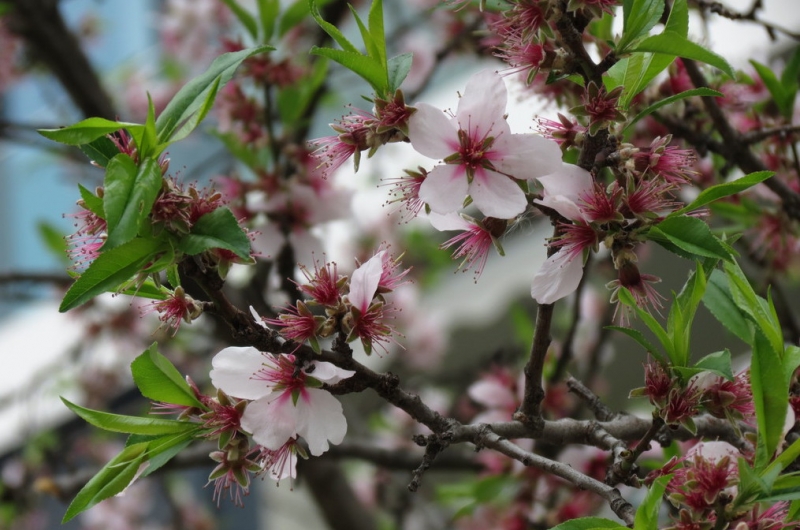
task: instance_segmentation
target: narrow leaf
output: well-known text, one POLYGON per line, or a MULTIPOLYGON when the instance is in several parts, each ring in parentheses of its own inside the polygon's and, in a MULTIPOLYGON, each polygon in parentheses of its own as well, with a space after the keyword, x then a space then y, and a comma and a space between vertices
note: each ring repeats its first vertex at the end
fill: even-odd
POLYGON ((637 45, 631 52, 650 52, 667 54, 694 60, 708 64, 716 67, 732 78, 736 75, 731 66, 724 58, 697 44, 690 41, 678 33, 671 31, 665 31, 664 33, 649 37, 637 45))
POLYGON ((79 191, 85 207, 90 211, 102 219, 105 219, 105 215, 103 207, 103 200, 87 189, 83 185, 79 184, 79 191))
POLYGON ((122 284, 132 278, 161 247, 161 243, 156 240, 137 238, 123 245, 102 253, 94 261, 69 288, 59 308, 59 312, 65 312, 86 302, 98 295, 108 291, 114 291, 122 284))
POLYGON ((380 62, 386 70, 387 62, 383 7, 382 0, 373 0, 370 8, 368 17, 369 31, 374 43, 377 53, 376 59, 380 62))
POLYGON ((412 64, 413 54, 409 52, 404 54, 393 57, 388 60, 388 95, 391 96, 401 85, 410 71, 412 64))
POLYGON ((673 475, 667 475, 657 478, 648 491, 643 502, 636 511, 634 522, 633 530, 656 530, 658 527, 658 515, 662 500, 666 487, 673 475))
POLYGON ((219 248, 230 250, 243 259, 250 259, 250 240, 229 209, 222 207, 201 217, 192 228, 190 233, 178 242, 178 249, 190 255, 195 255, 210 249, 219 248))
POLYGON ((80 513, 92 507, 98 503, 124 490, 134 478, 140 466, 145 460, 146 442, 124 448, 121 452, 104 466, 80 491, 69 506, 62 521, 62 525, 80 513))
POLYGON ((648 236, 656 241, 660 238, 664 238, 680 248, 694 255, 713 258, 717 258, 729 261, 733 258, 727 248, 714 236, 706 223, 698 218, 686 216, 669 217, 651 229, 648 236))
POLYGON ((650 343, 640 331, 634 329, 617 326, 606 326, 605 329, 615 330, 621 332, 635 340, 638 343, 650 354, 654 356, 661 364, 667 364, 666 360, 656 347, 650 343))
POLYGON ((254 41, 258 41, 258 24, 254 16, 249 11, 244 8, 235 0, 222 0, 223 3, 229 8, 249 34, 254 41))
POLYGON ((159 143, 166 143, 171 139, 176 129, 204 104, 207 99, 207 94, 217 82, 217 77, 221 78, 216 88, 221 88, 232 78, 235 71, 242 62, 253 55, 274 49, 270 45, 257 47, 224 54, 216 58, 205 72, 192 80, 182 87, 169 103, 156 121, 159 143))
POLYGON ((114 414, 93 410, 74 404, 62 397, 62 402, 71 410, 90 424, 94 426, 108 431, 124 433, 131 433, 151 435, 159 435, 181 433, 197 429, 197 425, 188 422, 169 419, 128 416, 114 414))
POLYGON ((756 456, 756 470, 764 469, 767 465, 776 451, 782 432, 788 406, 787 397, 789 390, 788 383, 785 378, 780 353, 776 351, 760 329, 756 329, 754 334, 753 353, 751 364, 751 384, 756 412, 758 438, 756 456))
POLYGON ((338 28, 324 20, 319 12, 317 0, 308 0, 309 11, 319 26, 332 38, 341 46, 343 50, 360 55, 359 51, 344 35, 338 28))
POLYGON ((585 517, 566 521, 552 528, 551 530, 620 530, 628 528, 616 522, 606 519, 598 517, 585 517))
POLYGON ((153 205, 162 186, 162 175, 157 160, 150 158, 144 160, 139 168, 130 157, 124 154, 119 154, 111 160, 107 169, 104 184, 103 206, 108 227, 108 237, 103 247, 105 251, 129 242, 139 234, 141 228, 148 219, 153 205))
POLYGON ((623 7, 623 12, 624 16, 622 37, 617 45, 617 50, 620 55, 625 53, 627 46, 632 43, 640 37, 648 33, 650 29, 654 27, 664 13, 664 0, 633 0, 624 2, 623 7))
POLYGON ((736 194, 746 190, 766 180, 776 174, 772 171, 759 171, 747 175, 738 179, 728 182, 712 186, 702 191, 695 200, 688 205, 670 215, 678 215, 690 212, 722 198, 736 194))
POLYGON ((731 293, 727 277, 720 270, 714 270, 711 275, 703 299, 703 303, 706 307, 723 326, 747 344, 752 342, 752 326, 735 302, 731 293))
POLYGON ((120 153, 118 147, 106 136, 101 136, 90 142, 79 146, 80 150, 94 163, 101 167, 106 167, 113 157, 120 153))
POLYGON ((626 131, 633 125, 645 117, 651 114, 662 107, 667 105, 689 97, 704 96, 723 97, 722 93, 709 88, 697 88, 688 90, 660 100, 652 104, 640 112, 626 125, 625 130, 626 131))
POLYGON ((64 144, 77 146, 90 143, 98 138, 135 124, 113 121, 102 118, 88 118, 72 125, 63 128, 55 129, 41 129, 36 132, 51 140, 64 144))
POLYGON ((313 46, 310 51, 311 54, 326 57, 333 60, 352 71, 367 81, 378 94, 387 94, 388 83, 386 72, 383 68, 374 58, 363 55, 357 52, 353 52, 313 46))
POLYGON ((192 390, 178 371, 170 361, 156 350, 158 345, 154 343, 131 363, 131 367, 133 378, 142 395, 154 401, 180 405, 192 406, 205 409, 204 405, 198 400, 192 390))

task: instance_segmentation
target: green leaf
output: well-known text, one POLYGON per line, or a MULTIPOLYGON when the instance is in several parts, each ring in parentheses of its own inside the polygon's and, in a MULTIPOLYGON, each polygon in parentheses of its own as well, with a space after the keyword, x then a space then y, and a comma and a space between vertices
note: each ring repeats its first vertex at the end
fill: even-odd
POLYGON ((663 238, 685 251, 698 256, 723 259, 728 261, 732 259, 730 252, 711 231, 705 222, 697 218, 683 215, 679 216, 669 217, 649 230, 648 237, 658 242, 663 238))
POLYGON ((250 36, 254 41, 258 41, 258 24, 254 16, 249 11, 245 9, 235 0, 221 0, 232 12, 247 31, 250 36))
POLYGON ((193 442, 201 430, 200 426, 194 426, 193 430, 185 432, 161 437, 150 442, 148 454, 148 465, 141 476, 148 476, 165 464, 193 442))
POLYGON ((384 26, 384 21, 382 0, 372 0, 368 16, 369 32, 374 43, 377 54, 374 56, 384 68, 386 70, 387 61, 386 48, 386 42, 384 26))
POLYGON ((206 103, 208 93, 216 87, 221 88, 232 78, 235 71, 242 62, 253 55, 274 49, 270 46, 261 46, 224 54, 216 58, 205 72, 192 80, 182 87, 169 103, 156 121, 159 143, 168 143, 180 125, 184 123, 206 103))
POLYGON ((302 126, 301 120, 306 116, 306 111, 321 86, 325 82, 330 62, 323 57, 314 62, 312 73, 295 84, 279 91, 277 100, 279 113, 284 127, 291 128, 302 126))
POLYGON ((723 97, 722 93, 709 88, 697 88, 688 90, 660 100, 652 104, 640 112, 626 125, 625 130, 626 131, 633 125, 648 115, 654 112, 664 106, 689 97, 702 96, 706 96, 723 97))
POLYGON ((648 33, 660 19, 664 12, 664 0, 624 0, 623 5, 623 14, 624 16, 622 37, 617 45, 617 51, 620 56, 626 52, 626 47, 642 36, 648 33))
POLYGON ((785 519, 787 521, 796 521, 800 520, 800 500, 795 500, 791 502, 787 515, 785 519))
POLYGON ((392 94, 398 89, 409 73, 412 65, 413 55, 411 52, 393 57, 388 60, 388 79, 389 83, 388 88, 388 93, 392 94))
POLYGON ((666 31, 659 35, 651 36, 639 43, 631 52, 648 52, 672 55, 705 63, 715 67, 719 69, 732 78, 736 76, 729 63, 722 57, 701 46, 690 41, 676 32, 672 31, 666 31))
POLYGON ((788 406, 787 397, 789 390, 788 382, 785 377, 780 352, 776 351, 760 329, 756 329, 754 334, 753 353, 751 364, 751 384, 756 412, 758 439, 756 451, 755 470, 760 470, 766 467, 777 448, 782 432, 788 406))
POLYGON ((243 259, 250 259, 250 241, 231 211, 227 208, 222 207, 202 216, 191 229, 191 233, 181 239, 178 243, 178 249, 190 255, 195 255, 210 249, 219 248, 230 250, 243 259))
POLYGON ((79 183, 79 191, 85 207, 87 209, 102 219, 105 219, 105 213, 103 207, 103 199, 97 196, 79 183))
POLYGON ((162 173, 157 161, 151 158, 145 159, 139 168, 128 155, 120 154, 112 159, 107 168, 104 184, 103 206, 108 227, 108 237, 102 250, 112 249, 130 241, 138 235, 148 218, 154 202, 162 186, 162 173))
POLYGON ((100 167, 106 167, 113 157, 120 153, 118 148, 111 139, 106 136, 102 136, 90 142, 79 146, 80 150, 92 161, 100 167))
POLYGON ((356 52, 313 46, 309 53, 331 59, 352 71, 367 81, 378 94, 387 94, 388 83, 386 72, 377 60, 371 57, 366 56, 356 52))
POLYGON ((643 347, 648 353, 652 355, 662 364, 667 364, 666 360, 656 347, 650 343, 640 331, 629 328, 617 326, 606 326, 605 329, 615 330, 624 333, 633 339, 643 347))
MULTIPOLYGON (((310 2, 307 0, 295 0, 295 2, 283 11, 280 21, 278 31, 278 37, 282 37, 285 33, 299 25, 310 13, 310 2)), ((334 0, 317 0, 315 3, 318 8, 323 7, 334 0)))
POLYGON ((88 118, 72 125, 57 129, 41 129, 36 132, 51 140, 64 144, 78 146, 90 143, 96 139, 124 128, 130 128, 130 126, 141 127, 140 125, 114 121, 96 117, 94 118, 88 118))
POLYGON ((727 278, 723 272, 715 269, 711 275, 703 299, 703 303, 706 307, 723 326, 747 344, 752 344, 752 327, 746 316, 739 308, 732 296, 727 278))
POLYGON ((786 116, 786 112, 787 102, 790 96, 792 100, 788 102, 793 106, 795 93, 788 94, 783 85, 771 68, 754 60, 749 60, 773 98, 782 115, 786 116))
POLYGON ((360 55, 359 51, 344 35, 338 28, 324 20, 319 12, 317 0, 308 0, 309 11, 319 26, 332 38, 341 46, 343 50, 360 55))
POLYGON ((716 352, 708 355, 699 360, 693 367, 674 367, 675 370, 680 373, 684 381, 688 381, 691 377, 704 372, 711 372, 729 381, 734 380, 731 364, 731 355, 729 350, 725 349, 724 351, 716 352))
POLYGON ((160 145, 157 152, 159 153, 170 144, 181 140, 188 136, 205 118, 212 108, 222 80, 220 75, 214 82, 208 92, 205 100, 199 110, 190 116, 177 131, 174 132, 169 142, 160 145))
POLYGON ((636 54, 630 57, 630 64, 634 64, 637 57, 641 57, 641 66, 636 76, 626 80, 626 87, 622 97, 620 99, 620 103, 623 108, 627 109, 634 97, 645 89, 655 77, 669 66, 674 61, 676 57, 672 55, 643 53, 644 54, 636 54))
POLYGON ((658 530, 658 515, 665 489, 672 476, 671 474, 657 478, 648 491, 643 502, 636 511, 633 530, 658 530))
POLYGON ((783 337, 781 325, 774 313, 774 309, 761 297, 756 294, 736 261, 724 264, 724 269, 729 281, 729 285, 732 298, 740 310, 751 319, 756 326, 770 342, 772 348, 782 356, 783 350, 783 337))
POLYGON ((100 470, 81 490, 69 506, 62 521, 62 525, 80 513, 90 508, 100 502, 123 491, 135 477, 139 468, 146 458, 147 442, 126 447, 100 470))
POLYGON ((648 312, 637 305, 636 301, 627 288, 621 287, 618 291, 618 297, 620 302, 634 310, 642 321, 658 339, 671 361, 675 363, 673 351, 672 340, 664 329, 648 312))
POLYGON ((205 410, 206 408, 196 397, 194 393, 180 373, 169 360, 157 351, 157 344, 154 343, 131 363, 131 367, 133 378, 142 395, 154 401, 180 405, 197 407, 205 410))
POLYGON ((762 475, 773 474, 779 474, 796 460, 800 455, 800 439, 793 442, 787 449, 783 451, 766 467, 762 473, 762 475))
POLYGON ((113 291, 136 274, 162 247, 162 243, 156 240, 137 238, 125 244, 102 253, 72 285, 67 292, 59 308, 59 312, 64 312, 83 304, 99 294, 109 291, 113 291))
POLYGON ((793 345, 786 345, 783 358, 785 375, 787 381, 790 381, 795 371, 800 365, 800 347, 793 345))
POLYGON ((611 530, 626 529, 627 527, 610 520, 598 517, 585 517, 571 520, 562 523, 552 528, 551 530, 603 530, 607 529, 611 530))
POLYGON ((678 215, 690 212, 722 198, 736 194, 746 190, 766 180, 776 174, 772 171, 759 171, 747 175, 738 179, 728 182, 712 186, 702 191, 695 200, 688 205, 670 215, 678 215))
POLYGON ((368 28, 363 22, 352 4, 347 4, 355 20, 360 32, 367 53, 366 55, 374 59, 385 68, 385 61, 381 61, 381 56, 377 44, 374 40, 368 28))
POLYGON ((680 35, 684 38, 688 36, 689 24, 689 12, 687 0, 675 0, 672 4, 670 14, 664 30, 674 32, 680 35))
POLYGON ((64 234, 52 224, 44 221, 37 222, 37 230, 41 239, 49 251, 57 258, 64 263, 68 263, 69 259, 67 255, 68 246, 64 234))
POLYGON ((67 407, 93 426, 112 432, 158 435, 182 433, 197 429, 197 425, 188 422, 169 419, 153 418, 118 415, 85 408, 70 402, 62 397, 61 399, 67 407))
POLYGON ((271 39, 274 33, 275 23, 278 18, 280 11, 280 0, 258 0, 257 3, 259 18, 262 32, 261 33, 261 42, 266 43, 271 39))

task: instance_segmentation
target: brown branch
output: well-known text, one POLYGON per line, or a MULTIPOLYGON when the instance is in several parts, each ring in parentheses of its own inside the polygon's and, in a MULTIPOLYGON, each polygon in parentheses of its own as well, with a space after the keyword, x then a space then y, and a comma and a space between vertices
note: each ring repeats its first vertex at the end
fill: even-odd
POLYGON ((618 415, 603 403, 597 395, 575 378, 570 375, 566 382, 569 391, 575 394, 584 402, 585 402, 596 418, 601 421, 609 421, 618 415))
MULTIPOLYGON (((723 141, 721 145, 725 158, 735 164, 746 173, 768 170, 763 163, 749 148, 747 143, 731 125, 714 97, 703 96, 702 101, 723 141)), ((772 191, 780 197, 783 202, 783 209, 791 217, 800 221, 800 195, 791 190, 785 183, 773 177, 763 182, 772 191)), ((696 63, 692 60, 684 59, 684 64, 688 75, 697 89, 710 86, 696 63)))
POLYGON ((545 357, 551 341, 550 330, 553 314, 554 304, 542 304, 538 307, 534 334, 530 354, 524 369, 525 378, 523 399, 518 412, 514 414, 514 418, 529 426, 536 431, 541 427, 542 418, 541 411, 541 405, 545 397, 545 393, 542 382, 545 357))
POLYGON ((42 61, 53 73, 68 93, 75 104, 86 117, 94 116, 115 119, 116 112, 110 98, 102 86, 100 80, 75 36, 68 29, 58 9, 58 2, 53 0, 11 0, 12 9, 9 21, 9 28, 24 39, 36 58, 42 61))

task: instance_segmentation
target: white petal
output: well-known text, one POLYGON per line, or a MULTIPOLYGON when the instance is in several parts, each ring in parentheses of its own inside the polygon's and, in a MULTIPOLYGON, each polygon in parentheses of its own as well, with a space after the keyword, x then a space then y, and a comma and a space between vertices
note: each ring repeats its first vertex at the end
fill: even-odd
POLYGON ((349 301, 362 312, 366 312, 377 290, 383 270, 383 256, 386 251, 381 251, 367 261, 354 271, 350 279, 350 284, 349 301))
POLYGON ((290 392, 272 394, 248 404, 241 419, 241 427, 251 433, 255 441, 268 449, 277 450, 288 440, 296 435, 298 420, 298 412, 293 404, 290 392))
POLYGON ((417 110, 411 116, 408 124, 409 132, 408 136, 414 149, 418 152, 428 157, 439 160, 443 159, 457 151, 459 146, 456 124, 442 111, 428 104, 420 103, 415 105, 417 110))
POLYGON ((485 215, 501 219, 511 219, 525 210, 527 203, 524 193, 516 183, 510 178, 490 170, 478 169, 468 190, 477 208, 485 215))
POLYGON ((234 397, 244 399, 258 399, 271 393, 272 389, 265 381, 254 379, 253 375, 263 367, 265 356, 259 351, 252 347, 228 347, 216 354, 212 360, 212 369, 209 374, 214 387, 222 390, 227 394, 234 397))
POLYGON ((427 176, 420 186, 419 193, 419 198, 430 206, 431 210, 437 213, 444 214, 456 211, 462 207, 464 199, 468 192, 469 185, 467 179, 465 169, 461 166, 451 164, 437 165, 427 176))
POLYGON ((471 399, 480 404, 490 408, 513 409, 516 405, 516 398, 510 388, 501 384, 495 380, 483 380, 473 383, 468 389, 468 394, 471 399))
POLYGON ((593 187, 593 181, 590 173, 579 166, 563 163, 561 167, 552 174, 540 177, 539 181, 544 188, 546 195, 561 195, 569 198, 577 203, 581 195, 592 191, 593 187))
POLYGON ((314 361, 313 364, 315 368, 309 375, 321 381, 331 384, 335 384, 342 380, 350 377, 355 374, 355 371, 341 369, 330 363, 318 361, 314 361))
POLYGON ((531 296, 540 304, 551 304, 575 291, 583 275, 583 261, 577 257, 570 259, 568 252, 560 251, 547 259, 536 274, 532 282, 531 296))
POLYGON ((498 157, 491 156, 494 166, 501 172, 521 180, 527 180, 540 177, 554 173, 560 170, 562 166, 562 152, 556 142, 533 134, 514 134, 498 137, 492 147, 492 151, 497 153, 498 157))
POLYGON ((458 213, 454 212, 442 215, 432 211, 428 216, 429 221, 434 228, 440 231, 463 230, 467 230, 472 226, 468 221, 461 217, 458 213))
POLYGON ((473 75, 467 83, 464 94, 459 101, 456 114, 460 128, 469 132, 471 138, 482 138, 486 136, 506 135, 510 130, 504 117, 507 100, 507 90, 502 79, 497 73, 490 70, 484 70, 473 75))
POLYGON ((334 444, 341 443, 347 431, 347 423, 343 413, 341 404, 333 395, 321 389, 307 388, 305 392, 306 396, 299 399, 297 403, 297 408, 302 410, 298 417, 297 431, 307 442, 309 446, 309 452, 317 457, 329 449, 329 441, 334 444))
POLYGON ((686 454, 687 458, 692 458, 697 455, 710 462, 715 463, 726 456, 730 457, 735 464, 736 459, 741 456, 740 451, 729 443, 722 441, 707 441, 705 442, 700 442, 688 450, 686 454))

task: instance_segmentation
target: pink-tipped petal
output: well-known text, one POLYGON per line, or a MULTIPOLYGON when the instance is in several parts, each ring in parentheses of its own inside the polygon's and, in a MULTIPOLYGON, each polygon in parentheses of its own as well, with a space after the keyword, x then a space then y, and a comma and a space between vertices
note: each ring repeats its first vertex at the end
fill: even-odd
POLYGON ((461 208, 469 187, 464 168, 456 165, 448 164, 434 167, 422 183, 419 190, 419 199, 428 204, 432 211, 442 214, 453 212, 461 208))
POLYGON ((511 219, 524 211, 527 205, 527 201, 523 192, 514 180, 493 171, 481 169, 475 172, 474 180, 469 186, 469 193, 478 209, 485 215, 501 219, 511 219))
POLYGON ((297 414, 290 393, 275 393, 248 404, 241 418, 241 427, 251 433, 255 441, 268 449, 277 450, 297 433, 297 414))
POLYGON ((315 456, 319 456, 329 449, 329 443, 338 444, 342 442, 347 430, 347 423, 340 403, 333 395, 321 389, 307 388, 305 397, 301 397, 297 402, 298 416, 297 433, 302 436, 308 444, 310 453, 315 456))
POLYGON ((531 295, 539 304, 550 304, 570 294, 576 290, 583 274, 583 262, 580 258, 570 259, 570 253, 560 251, 547 259, 536 274, 532 282, 531 295))

